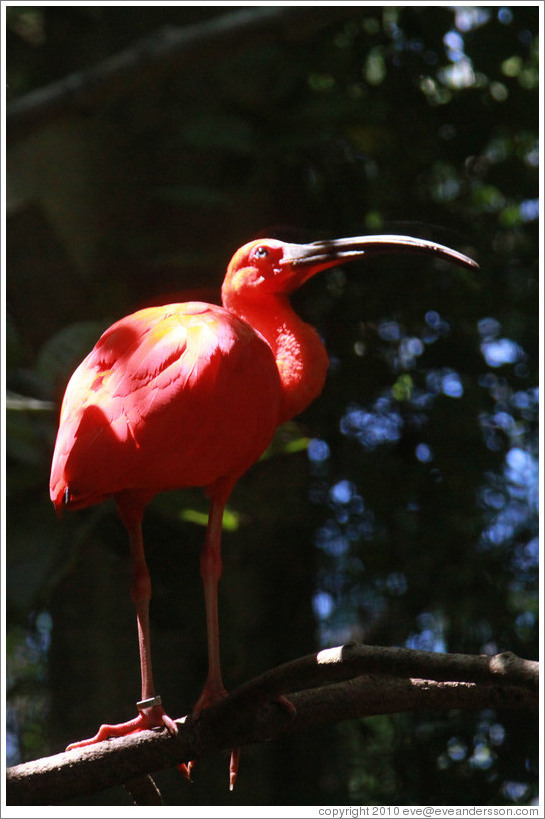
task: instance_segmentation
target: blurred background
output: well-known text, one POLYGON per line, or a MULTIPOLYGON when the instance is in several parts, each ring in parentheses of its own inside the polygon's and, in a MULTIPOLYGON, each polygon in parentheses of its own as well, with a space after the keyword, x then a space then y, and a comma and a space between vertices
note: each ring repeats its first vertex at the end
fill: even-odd
MULTIPOLYGON (((131 718, 140 694, 136 629, 129 591, 127 538, 111 502, 57 519, 47 492, 60 401, 70 374, 109 323, 143 305, 197 298, 215 302, 228 261, 238 246, 259 235, 302 241, 367 233, 403 233, 438 240, 478 259, 477 273, 419 257, 383 257, 321 274, 293 297, 298 313, 320 330, 331 359, 330 373, 322 396, 298 419, 280 430, 268 454, 239 482, 226 515, 220 607, 224 677, 229 689, 279 663, 348 640, 445 652, 490 653, 506 650, 536 660, 538 625, 538 8, 530 6, 398 7, 75 6, 7 7, 8 130, 7 423, 7 764, 59 752, 68 742, 93 735, 100 724, 131 718), (177 55, 164 55, 166 36, 148 39, 167 25, 198 44, 177 55), (69 89, 49 108, 39 90, 70 77, 69 89), (130 70, 104 72, 104 62, 121 53, 130 70)), ((237 790, 227 793, 227 753, 199 762, 192 787, 174 770, 156 775, 167 805, 376 805, 537 805, 537 718, 533 713, 484 711, 406 713, 322 727, 287 739, 244 749, 237 790)), ((207 506, 200 490, 160 495, 147 511, 145 537, 153 587, 151 617, 156 684, 171 717, 189 712, 206 675, 205 622, 199 568, 207 506)), ((128 793, 118 788, 90 797, 85 804, 130 804, 128 793)))

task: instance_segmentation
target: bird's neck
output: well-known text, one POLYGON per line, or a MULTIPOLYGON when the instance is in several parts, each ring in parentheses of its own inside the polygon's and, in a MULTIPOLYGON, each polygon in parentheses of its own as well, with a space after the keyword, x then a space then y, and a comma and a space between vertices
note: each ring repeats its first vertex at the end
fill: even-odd
POLYGON ((271 348, 275 358, 283 389, 283 399, 279 424, 287 421, 305 409, 321 392, 325 382, 329 361, 323 344, 314 328, 297 316, 287 297, 274 294, 268 294, 258 301, 224 297, 224 306, 246 321, 265 338, 271 348))

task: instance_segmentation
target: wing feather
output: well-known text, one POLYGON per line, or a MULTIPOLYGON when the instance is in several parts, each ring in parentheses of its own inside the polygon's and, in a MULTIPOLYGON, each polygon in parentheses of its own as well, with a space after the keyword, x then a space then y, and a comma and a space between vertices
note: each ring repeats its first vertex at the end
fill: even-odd
POLYGON ((51 476, 51 496, 58 506, 68 490, 72 505, 87 505, 124 489, 152 487, 157 491, 178 486, 207 485, 229 472, 242 474, 266 447, 276 427, 280 397, 280 383, 274 358, 268 345, 250 326, 220 307, 196 302, 144 309, 116 323, 105 332, 71 378, 63 402, 51 476))

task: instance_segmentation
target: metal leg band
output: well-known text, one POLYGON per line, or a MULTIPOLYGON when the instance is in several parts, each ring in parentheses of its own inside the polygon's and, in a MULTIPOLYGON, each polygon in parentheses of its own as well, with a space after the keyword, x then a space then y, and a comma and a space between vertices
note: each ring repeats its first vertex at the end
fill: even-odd
POLYGON ((161 695, 158 695, 153 697, 140 701, 136 703, 137 709, 140 711, 144 710, 144 709, 162 705, 161 695))

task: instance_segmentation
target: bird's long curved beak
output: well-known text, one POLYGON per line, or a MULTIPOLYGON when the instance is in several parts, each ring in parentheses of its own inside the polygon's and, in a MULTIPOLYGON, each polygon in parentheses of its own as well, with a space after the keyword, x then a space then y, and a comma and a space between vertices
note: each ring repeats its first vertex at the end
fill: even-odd
POLYGON ((446 246, 435 242, 403 235, 371 235, 319 241, 307 244, 286 244, 281 264, 299 275, 296 287, 318 272, 337 265, 366 256, 373 256, 389 253, 414 253, 435 256, 470 269, 478 269, 478 264, 471 258, 446 246))

